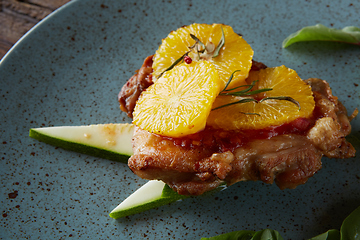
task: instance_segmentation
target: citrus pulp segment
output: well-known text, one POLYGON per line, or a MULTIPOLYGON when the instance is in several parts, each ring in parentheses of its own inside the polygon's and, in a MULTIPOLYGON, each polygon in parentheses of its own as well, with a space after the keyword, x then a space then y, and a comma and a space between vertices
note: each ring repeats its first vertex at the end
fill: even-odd
MULTIPOLYGON (((211 111, 207 123, 210 127, 227 130, 252 129, 261 129, 272 126, 276 126, 290 122, 301 117, 310 117, 314 109, 315 103, 312 94, 311 87, 301 80, 295 71, 284 66, 269 68, 254 72, 251 72, 247 81, 249 85, 253 81, 258 80, 253 90, 267 88, 271 88, 273 90, 257 94, 253 97, 258 100, 269 97, 276 97, 283 96, 290 97, 299 102, 301 109, 293 102, 282 100, 267 100, 260 102, 250 102, 231 105, 211 111)), ((243 99, 245 97, 231 96, 219 96, 215 101, 213 107, 214 108, 243 99)))
POLYGON ((232 73, 237 70, 236 77, 231 85, 235 84, 238 82, 244 84, 250 70, 252 63, 253 51, 251 47, 242 37, 235 33, 230 26, 221 24, 193 24, 182 27, 172 32, 165 38, 154 56, 153 71, 154 80, 158 77, 170 66, 178 59, 182 57, 196 42, 190 35, 191 33, 195 36, 205 45, 209 45, 210 42, 213 43, 213 47, 216 47, 222 38, 222 31, 224 32, 225 42, 217 57, 211 57, 213 54, 204 54, 199 58, 200 54, 193 49, 188 55, 192 58, 193 61, 206 60, 213 63, 224 85, 232 73))
POLYGON ((171 70, 166 72, 152 85, 145 91, 141 95, 136 105, 133 116, 133 123, 143 129, 161 135, 172 137, 179 137, 195 133, 205 128, 207 118, 211 110, 212 104, 219 93, 221 83, 217 72, 212 64, 206 61, 198 61, 190 64, 182 63, 171 70))

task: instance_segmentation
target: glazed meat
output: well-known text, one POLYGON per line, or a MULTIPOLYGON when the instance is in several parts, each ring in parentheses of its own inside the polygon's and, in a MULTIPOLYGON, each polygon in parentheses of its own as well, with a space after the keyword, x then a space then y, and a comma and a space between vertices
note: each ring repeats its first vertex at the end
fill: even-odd
MULTIPOLYGON (((152 76, 153 68, 152 70, 153 59, 153 55, 146 57, 141 68, 137 72, 137 73, 132 76, 122 88, 118 95, 118 101, 120 105, 120 109, 125 112, 128 116, 132 118, 132 114, 135 107, 137 101, 142 91, 146 90, 150 86, 153 84, 152 76)), ((266 65, 260 62, 253 61, 252 64, 251 71, 257 71, 266 68, 266 65)))
POLYGON ((136 74, 132 76, 122 88, 118 95, 118 101, 120 105, 120 109, 125 112, 126 112, 129 117, 132 117, 132 114, 137 101, 142 91, 143 91, 153 84, 151 72, 152 74, 153 68, 152 70, 153 59, 152 61, 153 56, 151 55, 146 58, 143 63, 142 67, 138 70, 136 74))
POLYGON ((234 158, 232 152, 220 153, 215 153, 206 148, 185 148, 175 144, 173 140, 164 138, 158 135, 153 134, 143 130, 136 128, 134 133, 133 142, 133 156, 129 159, 128 164, 131 170, 140 177, 146 179, 161 179, 174 189, 181 194, 199 195, 208 190, 215 188, 220 184, 227 174, 232 168, 230 164, 234 158))
POLYGON ((146 179, 160 179, 165 182, 172 188, 180 194, 187 195, 198 195, 215 188, 225 181, 229 186, 239 181, 254 180, 252 181, 261 180, 266 183, 271 183, 275 182, 281 189, 288 188, 293 188, 303 183, 321 168, 321 161, 322 153, 314 147, 305 136, 292 134, 276 136, 270 139, 259 139, 251 141, 242 147, 236 148, 233 152, 229 151, 220 153, 211 151, 205 148, 198 148, 188 149, 174 144, 173 141, 137 128, 134 135, 134 155, 130 158, 128 163, 130 168, 139 176, 146 179))
MULTIPOLYGON (((312 88, 316 105, 316 109, 320 115, 320 117, 316 122, 314 127, 310 129, 307 135, 308 139, 326 156, 330 158, 347 158, 355 156, 355 150, 351 144, 345 140, 345 136, 351 133, 351 127, 346 108, 339 102, 337 97, 333 96, 330 86, 326 81, 314 78, 306 80, 306 81, 312 88)), ((357 115, 357 110, 355 110, 353 114, 357 115)))
POLYGON ((173 139, 153 134, 138 128, 134 132, 133 143, 134 155, 129 159, 128 164, 131 170, 140 177, 147 179, 157 179, 163 181, 180 194, 187 195, 198 195, 215 188, 223 183, 230 185, 240 181, 260 180, 266 183, 276 183, 281 189, 292 188, 304 183, 322 167, 321 159, 323 155, 333 158, 347 158, 355 156, 355 151, 351 144, 346 141, 345 136, 350 133, 351 128, 345 107, 333 95, 327 82, 322 80, 313 78, 306 81, 312 88, 316 104, 313 119, 300 119, 291 124, 290 130, 281 132, 275 131, 268 135, 250 134, 253 138, 244 138, 242 132, 232 133, 209 129, 195 136, 191 136, 186 139, 173 139), (300 131, 294 131, 299 127, 300 131))

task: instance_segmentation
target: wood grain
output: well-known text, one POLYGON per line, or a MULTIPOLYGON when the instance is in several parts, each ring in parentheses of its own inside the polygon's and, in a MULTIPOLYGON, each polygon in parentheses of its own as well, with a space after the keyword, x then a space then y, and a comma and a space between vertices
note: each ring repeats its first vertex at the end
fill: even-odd
POLYGON ((71 0, 0 0, 0 59, 4 56, 9 49, 30 29, 49 14, 61 6, 70 1, 71 0))

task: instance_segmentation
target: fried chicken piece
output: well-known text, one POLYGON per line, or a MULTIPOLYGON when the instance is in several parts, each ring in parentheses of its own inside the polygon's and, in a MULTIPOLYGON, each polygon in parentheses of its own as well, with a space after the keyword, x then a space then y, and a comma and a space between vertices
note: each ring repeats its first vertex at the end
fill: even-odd
MULTIPOLYGON (((137 101, 142 91, 146 90, 150 86, 153 84, 152 75, 153 70, 152 68, 153 60, 153 55, 147 57, 144 61, 142 66, 126 83, 122 88, 118 95, 118 101, 120 105, 120 109, 124 112, 131 118, 134 116, 132 114, 135 107, 137 101)), ((260 62, 253 61, 251 71, 257 71, 266 68, 266 65, 260 62)))
POLYGON ((150 86, 153 84, 152 77, 151 73, 153 72, 152 66, 153 62, 152 55, 146 58, 143 63, 142 67, 138 70, 136 74, 132 76, 122 88, 118 95, 118 101, 120 105, 120 109, 125 112, 126 112, 128 116, 132 118, 132 114, 135 107, 137 101, 142 91, 146 90, 150 86))
POLYGON ((233 153, 229 151, 222 153, 214 153, 204 148, 195 148, 190 150, 174 144, 173 141, 137 128, 134 135, 134 155, 129 159, 128 164, 131 170, 136 174, 142 178, 149 179, 158 179, 163 181, 180 194, 187 195, 199 195, 205 192, 213 189, 225 182, 230 185, 240 181, 254 180, 252 181, 260 180, 266 183, 271 183, 275 182, 281 189, 288 188, 295 188, 297 185, 305 183, 309 177, 313 176, 321 167, 321 161, 322 153, 315 148, 305 136, 293 134, 276 136, 270 139, 262 139, 254 140, 241 147, 236 149, 233 153))
POLYGON ((299 185, 303 184, 321 168, 321 159, 322 155, 308 140, 305 136, 294 134, 286 134, 267 139, 253 140, 246 145, 235 150, 236 159, 232 164, 233 169, 229 174, 226 179, 228 185, 241 181, 252 180, 254 181, 259 180, 271 184, 275 181, 280 189, 290 188, 294 188, 299 185))
MULTIPOLYGON (((345 136, 351 132, 351 128, 345 107, 333 95, 327 82, 319 79, 310 79, 305 82, 311 85, 316 103, 314 114, 313 124, 307 124, 308 128, 302 133, 291 132, 263 139, 250 138, 245 141, 240 137, 233 144, 234 148, 227 148, 219 147, 219 142, 216 135, 219 132, 214 132, 215 142, 204 137, 203 141, 209 144, 194 144, 189 147, 177 143, 176 139, 159 136, 137 128, 134 133, 133 144, 134 155, 129 159, 128 164, 131 170, 140 177, 147 179, 157 179, 163 181, 180 194, 187 195, 198 195, 215 188, 223 183, 230 185, 240 181, 260 180, 266 183, 276 183, 280 189, 293 188, 304 183, 322 167, 321 159, 323 155, 335 158, 347 158, 355 156, 355 151, 351 144, 346 141, 345 136)), ((224 132, 224 137, 234 133, 224 132)))
POLYGON ((149 179, 159 179, 165 182, 172 188, 180 194, 187 195, 199 195, 205 192, 213 189, 225 182, 229 185, 233 184, 239 181, 255 180, 260 180, 266 183, 273 183, 275 179, 277 184, 281 189, 288 188, 295 188, 297 185, 302 184, 310 177, 321 168, 321 159, 322 155, 309 141, 305 136, 293 134, 276 136, 270 139, 253 140, 241 147, 236 149, 233 153, 229 151, 222 153, 212 152, 205 148, 199 148, 187 149, 173 143, 173 141, 137 128, 134 134, 134 155, 129 159, 128 164, 131 170, 136 174, 142 178, 149 179))
MULTIPOLYGON (((317 110, 322 117, 317 120, 313 128, 311 128, 307 135, 308 139, 326 156, 330 158, 349 158, 355 156, 355 149, 350 143, 346 141, 345 137, 351 133, 351 127, 349 117, 348 117, 346 108, 339 102, 337 97, 333 96, 330 86, 326 81, 320 79, 312 78, 305 81, 312 87, 314 95, 315 102, 317 110)), ((356 109, 352 115, 356 116, 357 112, 356 109)))
POLYGON ((232 152, 218 153, 214 153, 210 148, 196 148, 188 149, 175 144, 173 140, 136 128, 134 132, 133 143, 133 149, 134 153, 128 161, 128 165, 133 172, 142 178, 147 179, 161 179, 181 194, 188 195, 199 195, 218 186, 226 176, 228 172, 232 169, 230 165, 234 158, 232 152))

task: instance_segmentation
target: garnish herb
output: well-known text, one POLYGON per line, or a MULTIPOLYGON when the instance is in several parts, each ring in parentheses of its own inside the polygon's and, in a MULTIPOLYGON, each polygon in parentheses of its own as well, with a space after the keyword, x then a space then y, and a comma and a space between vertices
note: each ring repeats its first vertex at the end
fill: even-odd
MULTIPOLYGON (((246 98, 242 99, 238 101, 233 102, 223 105, 220 106, 212 109, 212 110, 216 110, 221 108, 233 105, 238 104, 249 102, 259 102, 255 99, 251 98, 246 98)), ((251 113, 241 112, 241 113, 249 115, 256 115, 260 116, 260 114, 255 113, 251 113)))
POLYGON ((191 64, 192 62, 192 61, 191 57, 187 56, 184 56, 184 62, 188 64, 191 64))
POLYGON ((265 230, 258 231, 244 230, 231 232, 216 236, 208 238, 201 238, 201 240, 283 240, 283 239, 279 232, 275 230, 269 229, 263 229, 265 230))
POLYGON ((203 53, 205 51, 206 47, 195 35, 191 34, 190 33, 191 38, 192 38, 196 41, 194 45, 189 48, 192 49, 196 47, 198 46, 196 45, 200 45, 201 48, 202 46, 202 49, 197 49, 197 52, 203 53))
MULTIPOLYGON (((186 52, 159 75, 158 78, 160 78, 165 72, 170 70, 176 66, 180 62, 184 61, 188 64, 192 63, 192 59, 187 55, 193 50, 195 50, 197 54, 199 59, 204 58, 206 59, 210 57, 214 58, 218 56, 220 51, 225 44, 225 35, 222 27, 221 26, 222 36, 216 48, 212 42, 208 42, 206 45, 200 41, 201 40, 191 33, 190 36, 196 42, 191 46, 189 47, 189 51, 186 52)), ((238 96, 242 97, 254 95, 263 92, 271 91, 273 89, 269 88, 260 89, 252 91, 251 90, 255 85, 257 81, 253 81, 250 85, 244 85, 240 86, 230 89, 228 87, 232 80, 236 72, 241 70, 235 70, 231 75, 224 88, 219 95, 225 95, 238 96), (248 88, 242 90, 236 91, 234 90, 246 87, 248 88)), ((297 105, 300 111, 300 103, 294 99, 290 97, 284 96, 278 96, 274 97, 270 97, 264 98, 259 101, 253 98, 245 98, 238 101, 223 105, 212 109, 215 110, 236 104, 239 104, 253 101, 257 103, 262 102, 268 100, 284 100, 289 101, 297 105)), ((254 115, 260 115, 257 113, 250 113, 242 112, 243 114, 254 115)))
POLYGON ((225 38, 223 28, 221 27, 222 32, 222 36, 219 42, 217 47, 216 48, 212 57, 214 58, 218 56, 221 49, 224 46, 225 42, 225 38))
POLYGON ((269 88, 259 89, 254 91, 250 91, 255 85, 257 81, 258 80, 254 81, 249 85, 244 85, 240 86, 230 89, 226 89, 219 93, 221 94, 218 95, 224 95, 241 96, 248 96, 257 94, 262 92, 271 91, 272 89, 273 88, 269 88), (246 89, 234 92, 230 92, 228 91, 232 91, 243 87, 248 87, 246 89))
POLYGON ((298 107, 299 112, 301 109, 300 103, 294 99, 290 97, 284 96, 277 96, 275 97, 270 97, 264 98, 259 101, 260 102, 267 100, 272 100, 270 99, 279 100, 284 100, 289 101, 297 105, 298 107))
POLYGON ((296 42, 309 41, 327 41, 340 42, 358 45, 360 45, 360 28, 353 26, 349 26, 342 29, 329 28, 321 24, 317 24, 317 25, 305 27, 298 31, 289 35, 282 43, 282 47, 285 48, 296 42))
MULTIPOLYGON (((252 89, 255 85, 257 81, 258 80, 254 81, 249 85, 242 85, 234 88, 228 89, 227 89, 233 78, 235 73, 241 70, 235 70, 231 75, 224 88, 219 94, 219 95, 226 96, 238 96, 242 97, 249 96, 264 92, 270 91, 273 89, 271 88, 267 88, 259 89, 252 91, 251 92, 252 89), (241 88, 245 88, 243 87, 248 87, 242 90, 236 91, 234 90, 241 88)), ((249 102, 255 102, 257 103, 269 100, 284 100, 289 101, 297 105, 299 109, 300 110, 301 110, 300 103, 294 99, 290 97, 286 96, 275 96, 273 97, 267 97, 260 100, 259 101, 253 98, 244 98, 238 101, 232 102, 212 109, 212 110, 216 110, 225 107, 230 106, 235 104, 239 104, 249 102)), ((254 113, 246 113, 242 112, 243 114, 254 115, 258 115, 260 114, 254 113)))
POLYGON ((224 32, 222 26, 221 28, 222 32, 222 36, 216 48, 212 42, 207 43, 207 45, 206 45, 199 40, 195 35, 191 34, 190 35, 191 38, 195 40, 195 43, 191 46, 189 48, 190 50, 188 51, 179 58, 160 74, 158 77, 159 79, 163 74, 163 73, 170 70, 175 67, 178 63, 182 62, 187 55, 193 50, 195 50, 197 54, 199 59, 206 58, 204 59, 210 58, 214 58, 218 56, 220 51, 225 44, 225 37, 224 32))
POLYGON ((224 88, 221 92, 228 91, 230 91, 236 89, 236 88, 231 89, 227 90, 227 89, 233 78, 235 73, 240 71, 242 70, 235 70, 230 76, 230 77, 226 84, 224 88))
POLYGON ((176 65, 182 61, 184 57, 188 55, 188 54, 191 50, 187 52, 179 58, 171 65, 161 73, 158 77, 159 78, 164 74, 162 73, 166 73, 165 72, 170 70, 176 66, 176 65))
MULTIPOLYGON (((340 231, 336 229, 331 229, 324 233, 314 237, 308 240, 354 240, 359 239, 360 233, 360 207, 356 208, 343 222, 341 226, 340 231)), ((260 231, 254 232, 256 231, 243 230, 231 232, 211 237, 207 238, 201 238, 201 240, 235 240, 239 239, 248 240, 259 240, 263 239, 270 240, 281 240, 283 239, 279 232, 275 230, 265 229, 260 231)))

